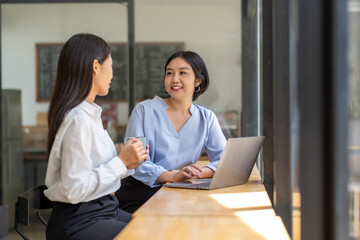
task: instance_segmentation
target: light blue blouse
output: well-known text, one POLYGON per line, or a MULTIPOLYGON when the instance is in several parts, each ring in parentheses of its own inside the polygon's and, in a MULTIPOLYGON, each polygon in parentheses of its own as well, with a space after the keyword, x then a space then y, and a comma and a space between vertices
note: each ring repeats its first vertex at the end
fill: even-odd
POLYGON ((154 182, 163 172, 177 169, 178 170, 185 166, 196 163, 205 148, 210 161, 210 163, 206 166, 215 171, 217 167, 219 160, 226 143, 226 139, 221 129, 215 114, 210 110, 195 104, 191 104, 190 111, 192 115, 183 127, 177 133, 165 110, 168 108, 167 103, 161 98, 157 96, 150 100, 146 100, 136 105, 129 119, 126 132, 126 137, 146 137, 150 152, 147 160, 137 168, 132 176, 138 180, 152 187, 161 185, 154 182))

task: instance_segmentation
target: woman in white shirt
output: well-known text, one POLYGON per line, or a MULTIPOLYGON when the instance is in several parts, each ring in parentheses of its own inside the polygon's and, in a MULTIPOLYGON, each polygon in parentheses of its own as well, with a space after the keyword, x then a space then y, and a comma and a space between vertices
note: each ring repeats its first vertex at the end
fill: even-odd
POLYGON ((147 159, 148 155, 148 149, 144 149, 141 142, 134 138, 128 142, 118 156, 115 146, 107 132, 103 128, 101 118, 101 108, 94 103, 95 97, 107 95, 113 75, 110 48, 104 40, 92 34, 78 34, 71 37, 65 44, 60 54, 58 65, 56 82, 49 108, 48 119, 49 132, 48 137, 48 145, 49 159, 45 182, 48 189, 43 192, 54 204, 46 232, 47 239, 113 239, 126 225, 131 220, 131 215, 119 209, 117 200, 113 193, 119 189, 121 179, 131 174, 140 161, 147 159))

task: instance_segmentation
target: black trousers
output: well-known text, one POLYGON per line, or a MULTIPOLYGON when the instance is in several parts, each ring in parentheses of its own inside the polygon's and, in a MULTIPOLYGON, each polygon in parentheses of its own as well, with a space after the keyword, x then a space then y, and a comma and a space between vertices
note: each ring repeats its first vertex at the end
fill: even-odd
POLYGON ((161 188, 161 186, 152 188, 130 176, 121 180, 121 186, 119 190, 115 193, 119 203, 119 208, 130 213, 133 213, 152 196, 161 188))
POLYGON ((131 219, 131 214, 128 213, 119 209, 116 197, 111 195, 107 195, 98 199, 87 202, 77 204, 73 204, 58 202, 54 202, 54 204, 46 230, 46 239, 53 240, 80 240, 84 239, 88 240, 92 239, 96 240, 103 239, 113 239, 127 224, 131 219))

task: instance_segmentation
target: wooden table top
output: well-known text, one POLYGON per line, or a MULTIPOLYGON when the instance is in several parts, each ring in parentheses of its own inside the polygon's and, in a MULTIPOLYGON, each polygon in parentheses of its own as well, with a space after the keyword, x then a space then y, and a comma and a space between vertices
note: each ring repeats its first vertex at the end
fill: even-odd
POLYGON ((228 240, 236 239, 257 240, 261 239, 286 240, 290 239, 280 218, 276 216, 262 216, 260 219, 253 216, 243 217, 217 217, 179 216, 175 217, 167 216, 138 216, 131 221, 128 225, 114 240, 141 240, 145 239, 170 240, 187 240, 198 239, 217 240, 221 239, 228 240))
POLYGON ((149 238, 160 240, 170 240, 205 239, 210 240, 227 239, 245 239, 249 240, 260 239, 289 240, 290 238, 280 217, 276 216, 268 196, 262 183, 257 169, 255 165, 249 180, 246 184, 218 189, 212 190, 202 190, 184 189, 163 187, 151 198, 133 214, 133 219, 114 240, 141 240, 149 238))
POLYGON ((139 209, 133 214, 134 217, 139 216, 145 216, 168 215, 172 216, 176 215, 183 216, 192 216, 196 215, 209 216, 228 216, 233 214, 238 211, 246 211, 267 209, 273 211, 273 209, 269 198, 261 181, 256 167, 255 166, 249 180, 246 184, 211 190, 205 190, 183 189, 163 187, 139 209))

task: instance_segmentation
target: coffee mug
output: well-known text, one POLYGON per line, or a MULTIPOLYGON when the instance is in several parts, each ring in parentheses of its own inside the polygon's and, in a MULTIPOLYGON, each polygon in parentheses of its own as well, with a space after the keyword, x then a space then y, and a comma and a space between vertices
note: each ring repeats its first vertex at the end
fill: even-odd
MULTIPOLYGON (((141 141, 143 145, 143 147, 146 151, 146 137, 134 137, 137 139, 141 141)), ((124 140, 125 145, 132 137, 126 137, 124 140)))

